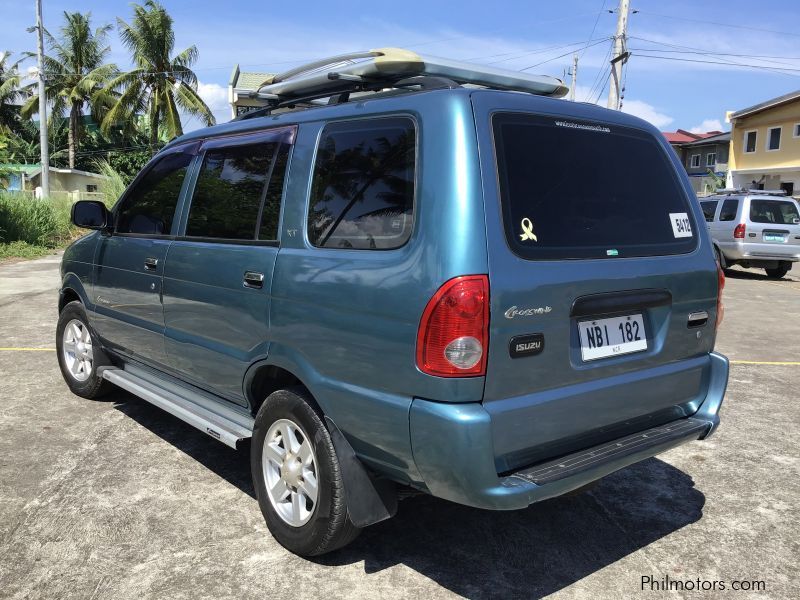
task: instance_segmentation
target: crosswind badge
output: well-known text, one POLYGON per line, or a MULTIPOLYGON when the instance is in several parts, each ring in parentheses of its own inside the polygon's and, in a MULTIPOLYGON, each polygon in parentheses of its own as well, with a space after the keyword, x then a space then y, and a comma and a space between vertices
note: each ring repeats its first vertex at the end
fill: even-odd
POLYGON ((523 218, 521 222, 521 227, 523 232, 520 236, 521 240, 524 241, 532 240, 538 242, 537 236, 533 232, 533 226, 532 221, 528 218, 523 218))

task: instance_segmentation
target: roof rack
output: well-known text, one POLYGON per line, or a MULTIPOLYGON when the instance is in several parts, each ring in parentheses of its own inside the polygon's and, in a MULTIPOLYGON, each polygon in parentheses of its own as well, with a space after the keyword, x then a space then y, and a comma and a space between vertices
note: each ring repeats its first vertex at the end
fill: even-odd
POLYGON ((716 190, 715 195, 727 195, 740 194, 757 195, 784 196, 786 195, 786 191, 782 189, 776 190, 765 190, 741 188, 726 188, 722 189, 716 190))
POLYGON ((251 118, 281 107, 318 105, 320 99, 340 97, 340 101, 348 101, 351 95, 397 89, 439 89, 444 87, 477 86, 494 89, 519 91, 543 96, 562 97, 569 91, 560 79, 547 76, 536 76, 510 70, 422 55, 400 48, 383 48, 374 50, 340 55, 312 62, 280 74, 266 78, 258 88, 247 95, 252 99, 263 102, 263 109, 247 113, 238 119, 251 118))

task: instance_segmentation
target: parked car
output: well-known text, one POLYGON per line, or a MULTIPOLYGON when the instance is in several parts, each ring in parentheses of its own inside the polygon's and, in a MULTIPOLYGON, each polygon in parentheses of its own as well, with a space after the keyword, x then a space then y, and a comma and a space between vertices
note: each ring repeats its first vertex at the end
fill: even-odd
POLYGON ((738 264, 748 268, 763 268, 769 277, 782 279, 800 258, 800 209, 796 200, 785 196, 785 192, 766 192, 758 190, 734 190, 704 198, 700 202, 714 246, 717 258, 724 269, 738 264))
POLYGON ((72 392, 93 399, 117 385, 164 409, 232 447, 249 438, 253 484, 268 527, 280 544, 301 555, 323 554, 349 543, 361 528, 394 515, 398 497, 414 491, 483 509, 519 509, 582 487, 614 471, 685 442, 706 438, 716 429, 728 375, 728 360, 714 351, 724 281, 686 175, 656 128, 628 114, 546 97, 566 91, 557 80, 425 62, 429 74, 388 84, 384 70, 408 60, 408 52, 393 62, 387 50, 379 65, 384 78, 373 81, 355 68, 326 75, 338 94, 321 107, 316 99, 334 92, 313 74, 296 82, 309 96, 281 80, 263 89, 270 106, 231 123, 191 132, 167 145, 142 171, 110 212, 94 201, 74 205, 74 224, 96 230, 68 247, 63 257, 57 340, 59 365, 72 392), (463 88, 465 81, 520 91, 463 88))

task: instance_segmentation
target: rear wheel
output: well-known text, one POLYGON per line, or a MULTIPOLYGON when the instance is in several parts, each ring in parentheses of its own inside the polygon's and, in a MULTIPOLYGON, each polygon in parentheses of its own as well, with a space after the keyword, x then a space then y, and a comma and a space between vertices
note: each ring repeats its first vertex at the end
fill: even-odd
POLYGON ((112 390, 112 385, 97 374, 97 367, 101 364, 107 364, 105 357, 89 325, 83 305, 76 300, 66 305, 60 314, 57 325, 56 342, 59 365, 65 381, 72 392, 81 397, 92 399, 100 397, 112 390))
POLYGON ((779 279, 784 277, 792 267, 791 263, 787 262, 781 262, 778 267, 770 269, 771 268, 766 268, 765 270, 768 277, 773 278, 779 279))
POLYGON ((277 390, 265 400, 256 417, 251 447, 251 469, 253 481, 260 507, 270 531, 278 542, 293 553, 304 556, 313 556, 333 551, 351 542, 361 531, 349 521, 343 481, 338 460, 330 435, 313 401, 303 389, 277 390))

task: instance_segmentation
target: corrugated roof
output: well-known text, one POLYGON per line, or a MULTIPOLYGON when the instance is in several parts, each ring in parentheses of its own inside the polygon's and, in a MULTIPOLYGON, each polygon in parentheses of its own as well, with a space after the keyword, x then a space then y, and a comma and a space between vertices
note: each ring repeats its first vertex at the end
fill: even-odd
POLYGON ((243 89, 254 90, 266 80, 275 74, 260 72, 254 72, 240 71, 234 79, 232 83, 233 87, 237 89, 243 89))
POLYGON ((41 169, 40 164, 31 164, 9 163, 0 164, 3 169, 13 172, 23 172, 27 175, 37 174, 41 169))
POLYGON ((730 131, 729 132, 713 135, 686 143, 685 145, 690 146, 706 144, 711 143, 722 143, 730 141, 731 135, 730 131))
POLYGON ((735 112, 730 115, 731 119, 739 118, 765 110, 781 104, 795 100, 800 99, 800 89, 771 99, 735 112))

